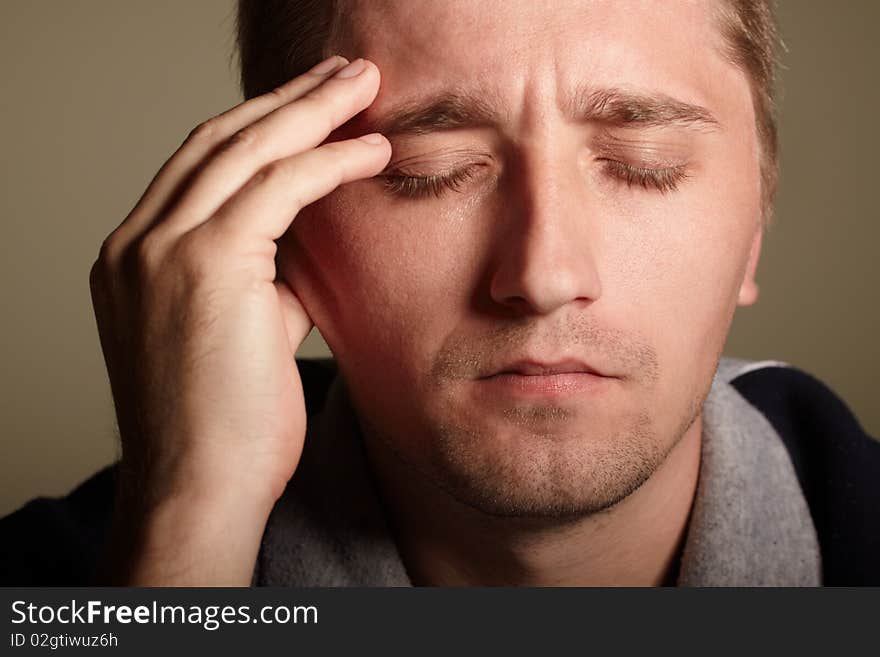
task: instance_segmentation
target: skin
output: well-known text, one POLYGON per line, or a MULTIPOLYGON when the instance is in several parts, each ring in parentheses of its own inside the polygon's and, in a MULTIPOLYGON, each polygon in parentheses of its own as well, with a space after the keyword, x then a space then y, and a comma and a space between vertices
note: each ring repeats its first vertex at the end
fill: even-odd
POLYGON ((724 58, 710 3, 635 3, 618 2, 562 3, 504 2, 487 9, 469 2, 403 4, 354 2, 338 48, 346 56, 363 55, 378 65, 384 77, 376 99, 351 128, 377 123, 400 101, 456 87, 489 99, 504 119, 496 125, 393 138, 391 166, 424 175, 481 161, 480 176, 437 198, 414 200, 390 197, 376 179, 350 184, 306 209, 281 244, 281 270, 328 342, 349 387, 408 569, 416 582, 438 584, 662 583, 678 554, 696 484, 701 434, 700 406, 708 391, 736 306, 755 302, 754 274, 760 247, 759 152, 746 76, 724 58), (672 128, 611 128, 611 139, 626 146, 614 156, 647 167, 655 160, 686 163, 689 178, 667 193, 630 186, 601 174, 605 125, 571 121, 559 108, 578 82, 663 93, 708 109, 718 121, 718 129, 695 132, 672 128), (532 402, 484 395, 476 376, 523 352, 554 360, 561 354, 579 357, 615 378, 601 395, 532 402))
POLYGON ((292 358, 314 321, 332 349, 351 393, 405 564, 419 584, 658 584, 671 580, 696 485, 702 425, 699 414, 736 307, 756 301, 754 276, 761 244, 758 148, 748 84, 742 72, 723 59, 709 3, 556 2, 551 11, 534 3, 413 2, 353 4, 335 49, 364 70, 346 80, 309 73, 200 125, 164 166, 128 217, 107 237, 89 278, 124 449, 116 508, 99 584, 248 584, 268 514, 300 460, 306 424, 302 387, 292 358), (714 130, 628 129, 571 120, 561 110, 577 83, 657 91, 708 109, 719 123, 714 130), (481 94, 502 117, 495 125, 367 142, 356 140, 400 101, 455 86, 481 94), (478 378, 525 354, 550 361, 577 356, 608 376, 592 393, 526 400, 488 391, 478 378), (388 195, 379 172, 405 165, 423 175, 456 166, 479 161, 478 176, 434 199, 410 200, 388 195), (609 158, 644 167, 676 164, 689 174, 673 192, 631 186, 608 174, 609 158))

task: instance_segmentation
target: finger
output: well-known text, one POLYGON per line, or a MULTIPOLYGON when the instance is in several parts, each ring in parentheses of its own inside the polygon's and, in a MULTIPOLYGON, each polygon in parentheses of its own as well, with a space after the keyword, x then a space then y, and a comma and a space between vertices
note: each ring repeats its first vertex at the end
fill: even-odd
POLYGON ((249 238, 278 239, 287 231, 297 213, 305 206, 328 194, 341 184, 375 175, 384 169, 391 155, 391 146, 383 136, 374 133, 360 138, 333 142, 291 157, 276 161, 260 171, 204 225, 205 229, 215 231, 239 245, 249 238))
POLYGON ((296 352, 305 340, 314 325, 312 320, 291 288, 285 280, 275 280, 274 285, 279 297, 281 312, 284 322, 292 357, 296 352))
POLYGON ((173 235, 180 235, 208 219, 237 191, 260 170, 274 161, 285 158, 318 146, 332 131, 369 105, 377 95, 379 84, 379 72, 376 66, 364 61, 363 71, 353 77, 332 77, 321 86, 297 100, 276 110, 237 133, 204 167, 163 222, 162 232, 173 235))
POLYGON ((149 228, 157 216, 179 193, 197 167, 211 152, 237 132, 282 106, 295 100, 316 88, 337 71, 349 63, 346 58, 336 55, 320 63, 304 74, 265 94, 252 98, 206 121, 193 130, 185 141, 161 168, 128 216, 116 230, 117 240, 121 245, 126 244, 149 228))

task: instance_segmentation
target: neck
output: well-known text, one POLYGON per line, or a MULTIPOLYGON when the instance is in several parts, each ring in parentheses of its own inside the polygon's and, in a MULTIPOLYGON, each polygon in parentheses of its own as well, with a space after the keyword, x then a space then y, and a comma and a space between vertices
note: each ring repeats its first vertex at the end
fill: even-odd
POLYGON ((567 518, 514 518, 490 516, 463 504, 406 467, 383 447, 382 441, 366 438, 368 454, 402 559, 414 585, 447 586, 501 585, 508 586, 603 586, 614 585, 655 586, 673 583, 696 489, 700 459, 702 421, 699 415, 651 477, 639 488, 609 510, 583 517, 567 518))

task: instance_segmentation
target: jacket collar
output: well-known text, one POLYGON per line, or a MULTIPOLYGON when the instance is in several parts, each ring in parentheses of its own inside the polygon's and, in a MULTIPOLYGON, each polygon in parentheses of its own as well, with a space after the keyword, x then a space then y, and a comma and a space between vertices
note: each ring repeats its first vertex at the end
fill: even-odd
POLYGON ((738 370, 736 361, 722 359, 703 409, 703 435, 698 483, 678 579, 678 586, 815 586, 821 584, 821 561, 817 535, 793 465, 781 439, 766 417, 744 399, 730 383, 738 370))

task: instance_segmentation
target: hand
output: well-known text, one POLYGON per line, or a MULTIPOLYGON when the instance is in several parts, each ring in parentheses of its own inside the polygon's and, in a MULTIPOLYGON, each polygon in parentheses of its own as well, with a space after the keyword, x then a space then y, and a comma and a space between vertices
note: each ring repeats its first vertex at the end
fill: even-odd
POLYGON ((304 394, 293 356, 313 325, 289 285, 275 277, 276 243, 302 208, 345 183, 378 174, 388 162, 391 150, 384 136, 371 141, 352 139, 321 145, 330 133, 372 102, 379 89, 379 71, 373 64, 358 59, 339 78, 332 74, 348 61, 338 57, 331 73, 308 72, 271 92, 243 103, 199 125, 160 170, 130 215, 106 238, 89 276, 93 303, 116 410, 122 445, 117 507, 109 544, 106 577, 119 584, 249 583, 267 517, 300 460, 306 428, 304 394))

